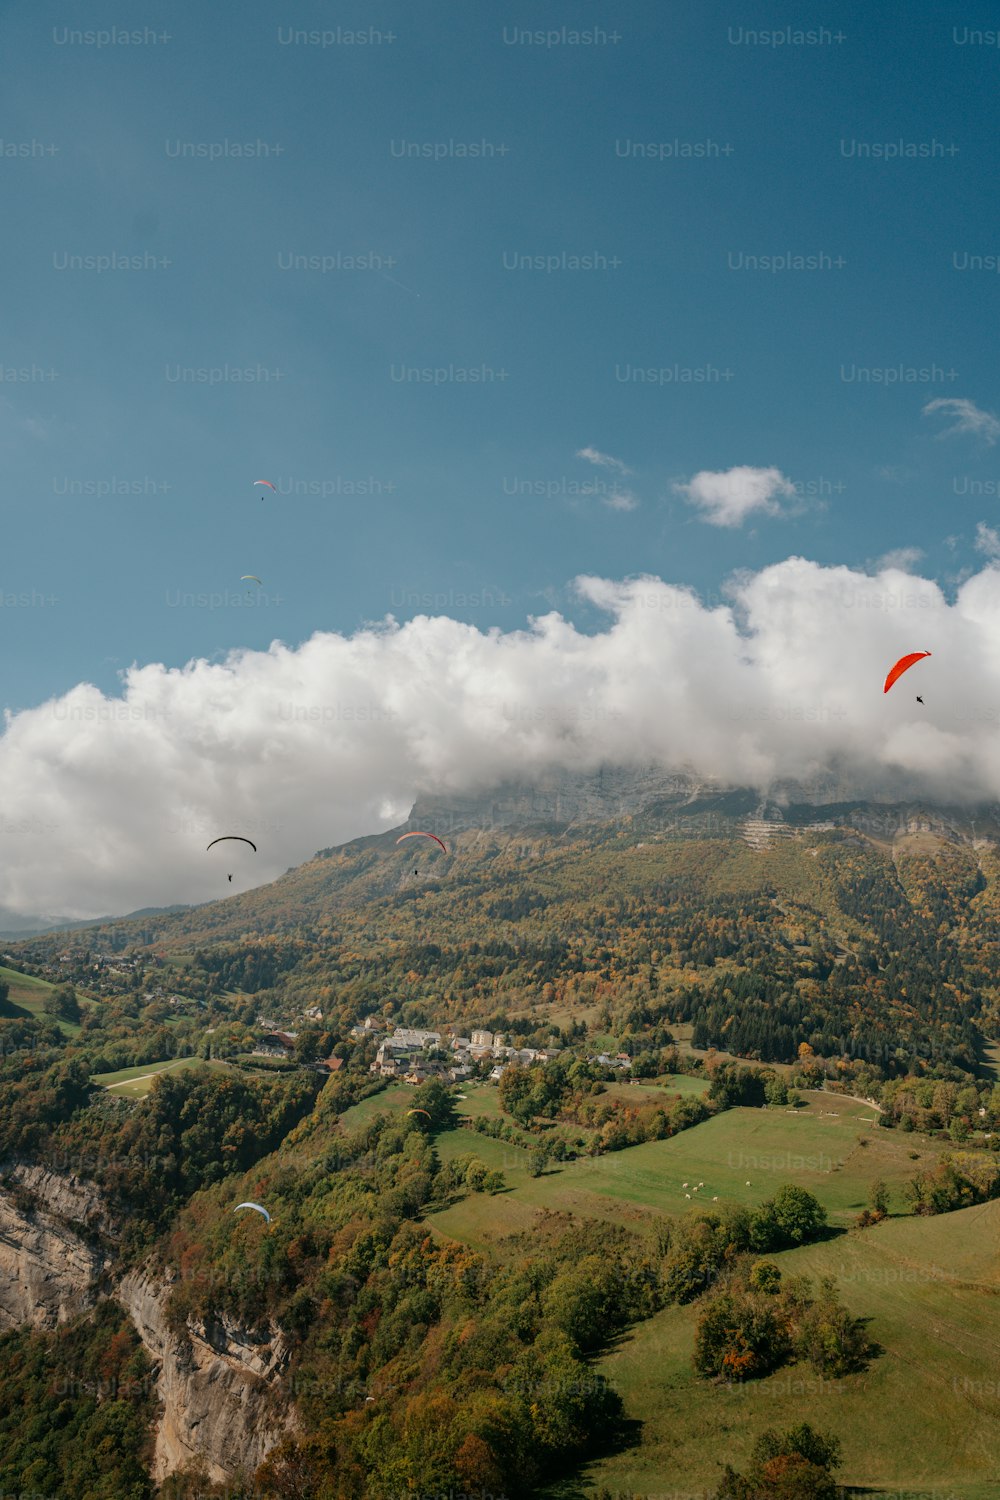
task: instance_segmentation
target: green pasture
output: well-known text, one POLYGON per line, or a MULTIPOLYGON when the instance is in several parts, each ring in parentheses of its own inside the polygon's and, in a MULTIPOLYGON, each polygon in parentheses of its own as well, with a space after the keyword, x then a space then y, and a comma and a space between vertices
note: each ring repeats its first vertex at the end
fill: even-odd
MULTIPOLYGON (((0 980, 9 984, 8 1004, 17 1010, 38 1020, 53 1020, 45 1012, 44 1007, 47 996, 59 986, 42 979, 0 965, 0 980)), ((56 1022, 65 1037, 75 1038, 81 1030, 79 1023, 60 1019, 56 1022)), ((82 1007, 99 1003, 80 990, 76 989, 77 997, 82 1007)))
POLYGON ((218 1070, 228 1068, 228 1064, 219 1060, 208 1060, 198 1057, 190 1057, 140 1065, 105 1074, 93 1075, 90 1082, 106 1087, 110 1092, 132 1098, 145 1097, 149 1092, 156 1076, 165 1072, 185 1069, 218 1070))
POLYGON ((402 1109, 411 1107, 414 1090, 413 1085, 397 1084, 390 1084, 383 1090, 366 1098, 343 1112, 339 1117, 340 1123, 345 1131, 350 1132, 372 1120, 376 1115, 397 1113, 402 1109))
POLYGON ((785 1274, 832 1275, 850 1312, 867 1320, 868 1335, 884 1349, 866 1371, 838 1380, 823 1380, 807 1365, 788 1365, 768 1378, 730 1388, 699 1380, 690 1365, 699 1305, 668 1308, 634 1330, 597 1364, 623 1397, 627 1417, 642 1424, 639 1445, 589 1466, 582 1486, 560 1490, 565 1497, 600 1485, 644 1495, 712 1492, 724 1460, 743 1468, 761 1431, 806 1422, 841 1439, 844 1462, 836 1477, 870 1499, 931 1494, 952 1500, 993 1500, 1000 1492, 1000 1360, 997 1337, 1000 1284, 1000 1200, 990 1204, 932 1218, 898 1219, 773 1257, 785 1274))
POLYGON ((753 1206, 774 1195, 785 1182, 812 1191, 826 1209, 832 1225, 850 1226, 868 1202, 872 1183, 881 1177, 889 1189, 891 1214, 906 1214, 905 1182, 934 1163, 945 1147, 916 1132, 906 1135, 863 1124, 856 1113, 866 1107, 820 1094, 835 1112, 824 1114, 813 1108, 795 1111, 738 1108, 727 1111, 673 1137, 563 1164, 552 1163, 539 1179, 522 1174, 520 1149, 499 1141, 494 1143, 507 1156, 509 1191, 484 1201, 476 1194, 429 1219, 440 1232, 479 1248, 507 1232, 531 1229, 539 1212, 546 1210, 629 1223, 637 1229, 651 1229, 651 1216, 683 1214, 717 1198, 719 1208, 730 1202, 753 1206))

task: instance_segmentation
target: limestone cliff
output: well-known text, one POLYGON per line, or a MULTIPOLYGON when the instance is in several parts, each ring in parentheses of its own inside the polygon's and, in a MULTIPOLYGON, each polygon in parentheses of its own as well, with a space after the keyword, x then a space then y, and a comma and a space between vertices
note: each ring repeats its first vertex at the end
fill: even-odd
POLYGON ((44 1330, 69 1320, 91 1307, 107 1283, 112 1264, 102 1236, 113 1229, 94 1184, 38 1166, 15 1164, 4 1168, 6 1186, 0 1185, 0 1328, 8 1329, 27 1324, 44 1330))
POLYGON ((101 1296, 114 1294, 130 1316, 157 1372, 157 1395, 163 1406, 156 1433, 153 1476, 157 1481, 199 1459, 213 1480, 226 1481, 242 1470, 250 1474, 294 1423, 294 1414, 282 1415, 288 1403, 281 1400, 281 1378, 291 1355, 280 1329, 248 1330, 225 1318, 206 1324, 192 1323, 180 1338, 168 1326, 166 1307, 172 1283, 147 1271, 129 1271, 114 1287, 116 1226, 95 1183, 38 1165, 6 1163, 0 1171, 0 1331, 27 1325, 48 1330, 89 1310, 101 1296))
POLYGON ((293 1418, 277 1416, 271 1390, 289 1363, 290 1351, 280 1331, 273 1325, 263 1331, 246 1330, 225 1317, 209 1324, 189 1324, 186 1336, 178 1337, 168 1325, 166 1307, 172 1283, 143 1270, 126 1274, 115 1294, 130 1315, 150 1357, 158 1367, 157 1394, 164 1408, 156 1433, 152 1478, 158 1483, 174 1471, 200 1460, 213 1480, 225 1483, 241 1470, 251 1475, 272 1447, 290 1430, 293 1418))

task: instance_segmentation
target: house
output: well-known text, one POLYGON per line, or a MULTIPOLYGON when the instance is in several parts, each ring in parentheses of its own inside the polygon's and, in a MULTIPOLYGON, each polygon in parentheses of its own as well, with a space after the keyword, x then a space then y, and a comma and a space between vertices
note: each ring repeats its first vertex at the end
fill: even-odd
POLYGON ((263 1035, 253 1049, 252 1056, 267 1056, 289 1058, 294 1054, 294 1042, 296 1033, 274 1032, 263 1035))
POLYGON ((448 1078, 455 1082, 461 1082, 472 1076, 473 1071, 471 1067, 464 1065, 451 1067, 448 1071, 448 1078))
POLYGON ((470 1047, 475 1048, 491 1049, 493 1045, 494 1041, 493 1033, 487 1030, 473 1030, 470 1041, 470 1047))
POLYGON ((489 1081, 493 1082, 497 1082, 506 1069, 506 1065, 498 1064, 491 1071, 489 1077, 489 1081))
POLYGON ((405 1073, 403 1081, 410 1084, 417 1084, 422 1083, 438 1075, 441 1070, 441 1065, 419 1061, 414 1061, 409 1066, 409 1070, 405 1073))
POLYGON ((389 1024, 384 1018, 374 1014, 370 1014, 363 1019, 362 1025, 362 1029, 367 1032, 386 1030, 389 1024))
POLYGON ((304 1016, 308 1019, 318 1021, 322 1020, 322 1009, 314 1006, 304 1011, 304 1016))
POLYGON ((470 1038, 458 1037, 452 1037, 450 1044, 452 1051, 468 1051, 473 1045, 470 1038))
POLYGON ((326 1073, 328 1076, 340 1071, 343 1067, 344 1059, 340 1057, 332 1056, 325 1059, 315 1062, 311 1065, 312 1069, 316 1071, 326 1073))

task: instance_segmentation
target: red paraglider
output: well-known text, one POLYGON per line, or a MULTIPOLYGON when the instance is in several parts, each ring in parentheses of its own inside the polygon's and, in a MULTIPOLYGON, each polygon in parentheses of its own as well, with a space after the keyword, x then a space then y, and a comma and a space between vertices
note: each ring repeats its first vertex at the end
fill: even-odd
POLYGON ((253 481, 254 486, 261 485, 265 485, 275 491, 276 487, 272 482, 264 480, 253 481))
POLYGON ((886 677, 883 693, 887 693, 900 676, 917 662, 931 655, 930 651, 920 651, 905 655, 896 662, 886 677))
POLYGON ((414 837, 426 837, 435 841, 447 855, 448 851, 442 840, 435 835, 431 833, 420 831, 413 831, 403 835, 396 841, 397 846, 406 839, 414 837))

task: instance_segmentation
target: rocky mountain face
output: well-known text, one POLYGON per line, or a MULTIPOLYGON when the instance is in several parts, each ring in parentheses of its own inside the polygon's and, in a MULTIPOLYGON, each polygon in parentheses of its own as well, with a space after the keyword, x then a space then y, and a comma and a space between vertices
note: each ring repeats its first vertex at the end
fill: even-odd
POLYGON ((742 819, 803 825, 831 820, 890 838, 925 825, 928 831, 958 831, 971 837, 1000 833, 1000 807, 935 807, 888 779, 874 794, 830 773, 807 783, 787 779, 776 781, 765 794, 755 789, 724 784, 689 771, 608 767, 594 773, 551 772, 531 784, 508 783, 479 793, 430 795, 418 797, 406 826, 431 828, 443 837, 470 829, 506 830, 579 826, 628 821, 644 828, 660 825, 668 832, 672 825, 696 835, 701 821, 706 837, 727 828, 738 836, 742 819))
POLYGON ((202 1460, 212 1480, 226 1482, 242 1471, 251 1472, 294 1424, 294 1414, 280 1387, 291 1354, 280 1329, 248 1330, 225 1318, 206 1325, 192 1322, 180 1338, 170 1329, 165 1311, 172 1283, 148 1271, 131 1271, 113 1285, 115 1227, 96 1185, 72 1175, 18 1162, 5 1167, 0 1192, 0 1331, 29 1325, 40 1330, 50 1329, 89 1310, 101 1296, 113 1294, 130 1316, 157 1372, 157 1396, 163 1406, 156 1433, 152 1476, 157 1482, 195 1460, 202 1460))
POLYGON ((157 1428, 152 1473, 155 1482, 197 1460, 203 1462, 211 1480, 225 1483, 241 1471, 251 1474, 289 1429, 292 1419, 281 1415, 271 1394, 288 1364, 290 1352, 280 1330, 273 1326, 261 1331, 247 1330, 226 1319, 188 1326, 186 1337, 178 1338, 169 1326, 165 1310, 172 1284, 143 1270, 125 1275, 115 1293, 131 1317, 150 1356, 158 1368, 157 1394, 164 1409, 157 1428))
POLYGON ((103 1245, 103 1234, 112 1228, 99 1193, 92 1183, 36 1166, 15 1163, 3 1172, 10 1186, 0 1190, 0 1328, 9 1329, 28 1324, 42 1330, 70 1320, 93 1306, 111 1271, 112 1261, 103 1245))

